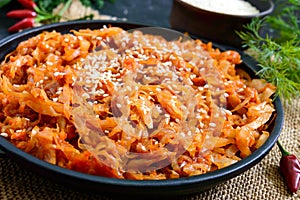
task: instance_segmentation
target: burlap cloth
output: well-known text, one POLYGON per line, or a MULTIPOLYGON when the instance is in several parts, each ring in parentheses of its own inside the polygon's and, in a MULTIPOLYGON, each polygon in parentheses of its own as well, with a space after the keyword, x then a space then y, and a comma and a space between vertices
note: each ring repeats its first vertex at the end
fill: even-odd
MULTIPOLYGON (((232 179, 209 190, 195 194, 171 199, 184 199, 188 200, 205 199, 210 199, 214 200, 221 199, 259 199, 300 199, 300 191, 296 194, 289 193, 287 188, 284 183, 283 178, 279 175, 278 166, 281 154, 275 145, 268 155, 258 164, 244 173, 232 179)), ((40 176, 21 168, 18 164, 8 158, 0 158, 0 200, 11 199, 50 199, 54 200, 59 199, 112 199, 99 194, 92 194, 79 192, 54 183, 40 176)), ((280 136, 280 140, 287 150, 296 154, 300 159, 300 114, 300 98, 289 103, 284 101, 285 119, 283 130, 280 136)))

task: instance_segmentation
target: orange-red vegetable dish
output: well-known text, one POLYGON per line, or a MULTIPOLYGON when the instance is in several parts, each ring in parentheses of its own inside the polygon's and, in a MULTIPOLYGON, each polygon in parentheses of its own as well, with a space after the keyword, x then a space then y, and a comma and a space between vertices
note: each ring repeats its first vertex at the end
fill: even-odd
POLYGON ((6 138, 18 148, 38 158, 58 166, 85 173, 102 176, 137 180, 178 178, 202 174, 228 166, 248 156, 262 145, 269 137, 268 126, 275 111, 271 97, 276 88, 263 80, 250 78, 248 74, 236 67, 242 63, 239 53, 234 51, 222 51, 212 47, 212 43, 204 43, 200 40, 184 40, 168 41, 159 36, 144 34, 139 31, 128 32, 118 27, 103 28, 98 30, 80 30, 65 34, 54 32, 45 32, 20 43, 14 51, 8 54, 0 66, 0 110, 0 120, 1 136, 6 138))

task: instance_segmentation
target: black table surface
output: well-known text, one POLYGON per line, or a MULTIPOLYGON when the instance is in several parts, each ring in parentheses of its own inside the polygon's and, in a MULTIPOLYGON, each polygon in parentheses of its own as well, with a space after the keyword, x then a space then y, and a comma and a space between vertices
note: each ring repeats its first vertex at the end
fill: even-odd
MULTIPOLYGON (((105 1, 104 7, 98 11, 102 14, 118 17, 116 18, 126 18, 128 23, 129 22, 143 24, 153 26, 157 26, 161 27, 170 28, 169 18, 172 8, 173 0, 114 0, 114 4, 109 1, 105 1)), ((17 20, 8 18, 6 17, 6 13, 11 10, 18 9, 22 8, 19 3, 14 0, 11 3, 0 9, 0 40, 12 34, 8 32, 8 28, 12 25, 17 22, 17 20)), ((300 15, 300 11, 296 12, 300 15)), ((271 35, 273 34, 266 31, 271 35)), ((284 0, 278 0, 279 2, 284 0)), ((299 24, 300 27, 300 21, 299 24)))
MULTIPOLYGON (((114 3, 109 3, 111 2, 106 1, 103 8, 99 10, 100 14, 104 14, 118 17, 119 18, 126 18, 128 22, 144 24, 155 26, 159 26, 169 28, 169 17, 171 10, 172 4, 172 0, 115 0, 114 3)), ((0 40, 10 35, 11 35, 7 30, 10 26, 14 24, 17 20, 7 18, 6 13, 11 10, 20 8, 20 5, 14 1, 0 9, 0 40)))

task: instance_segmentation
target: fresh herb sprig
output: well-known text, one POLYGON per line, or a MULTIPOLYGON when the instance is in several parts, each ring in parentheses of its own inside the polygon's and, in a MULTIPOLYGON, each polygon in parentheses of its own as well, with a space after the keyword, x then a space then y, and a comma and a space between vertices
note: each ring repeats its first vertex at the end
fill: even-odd
MULTIPOLYGON (((103 8, 104 4, 105 4, 105 0, 85 0, 80 0, 83 5, 87 7, 96 7, 94 8, 99 9, 103 8)), ((112 3, 116 0, 106 0, 107 1, 112 3)))
MULTIPOLYGON (((62 3, 66 3, 68 1, 66 0, 34 0, 39 6, 48 12, 52 12, 52 10, 62 3)), ((93 7, 97 9, 99 9, 103 8, 104 4, 106 0, 80 0, 83 5, 87 7, 93 7)), ((113 2, 115 0, 108 0, 109 2, 113 2)))
POLYGON ((246 27, 246 31, 238 33, 244 43, 244 47, 248 48, 248 53, 255 58, 261 67, 261 71, 258 71, 258 75, 277 86, 277 95, 288 100, 290 100, 296 97, 300 97, 300 39, 300 33, 299 20, 298 16, 300 13, 296 13, 300 11, 300 0, 290 0, 286 1, 280 1, 276 2, 276 8, 273 14, 262 19, 256 18, 249 24, 246 27), (269 34, 262 33, 262 30, 266 29, 266 27, 272 31, 272 38, 269 34))
MULTIPOLYGON (((54 8, 55 8, 59 5, 68 1, 66 0, 34 0, 35 3, 46 12, 52 12, 54 8)), ((105 1, 107 1, 112 3, 116 0, 80 0, 83 5, 87 7, 92 7, 98 9, 99 9, 103 8, 105 1)), ((3 7, 12 1, 13 0, 0 0, 0 8, 3 7)))
POLYGON ((3 7, 9 3, 10 3, 11 0, 1 0, 0 3, 0 8, 3 7))

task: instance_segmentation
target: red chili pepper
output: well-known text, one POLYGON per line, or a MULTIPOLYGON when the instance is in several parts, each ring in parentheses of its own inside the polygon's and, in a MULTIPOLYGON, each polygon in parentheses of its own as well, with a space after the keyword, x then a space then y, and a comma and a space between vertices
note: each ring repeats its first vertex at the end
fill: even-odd
POLYGON ((37 6, 36 3, 31 0, 18 0, 19 3, 24 7, 28 9, 35 10, 37 6))
POLYGON ((29 18, 25 18, 15 24, 8 28, 10 29, 7 29, 11 32, 15 32, 28 28, 32 28, 34 25, 35 19, 30 17, 29 18))
POLYGON ((37 16, 37 13, 34 11, 26 9, 22 9, 20 10, 15 10, 9 11, 6 15, 7 17, 12 18, 19 18, 21 19, 29 17, 33 17, 33 18, 37 16))
POLYGON ((295 155, 290 153, 283 148, 279 141, 277 141, 278 146, 282 154, 282 156, 280 162, 280 170, 286 182, 288 187, 292 193, 293 193, 297 192, 300 186, 300 163, 296 156, 295 155))

